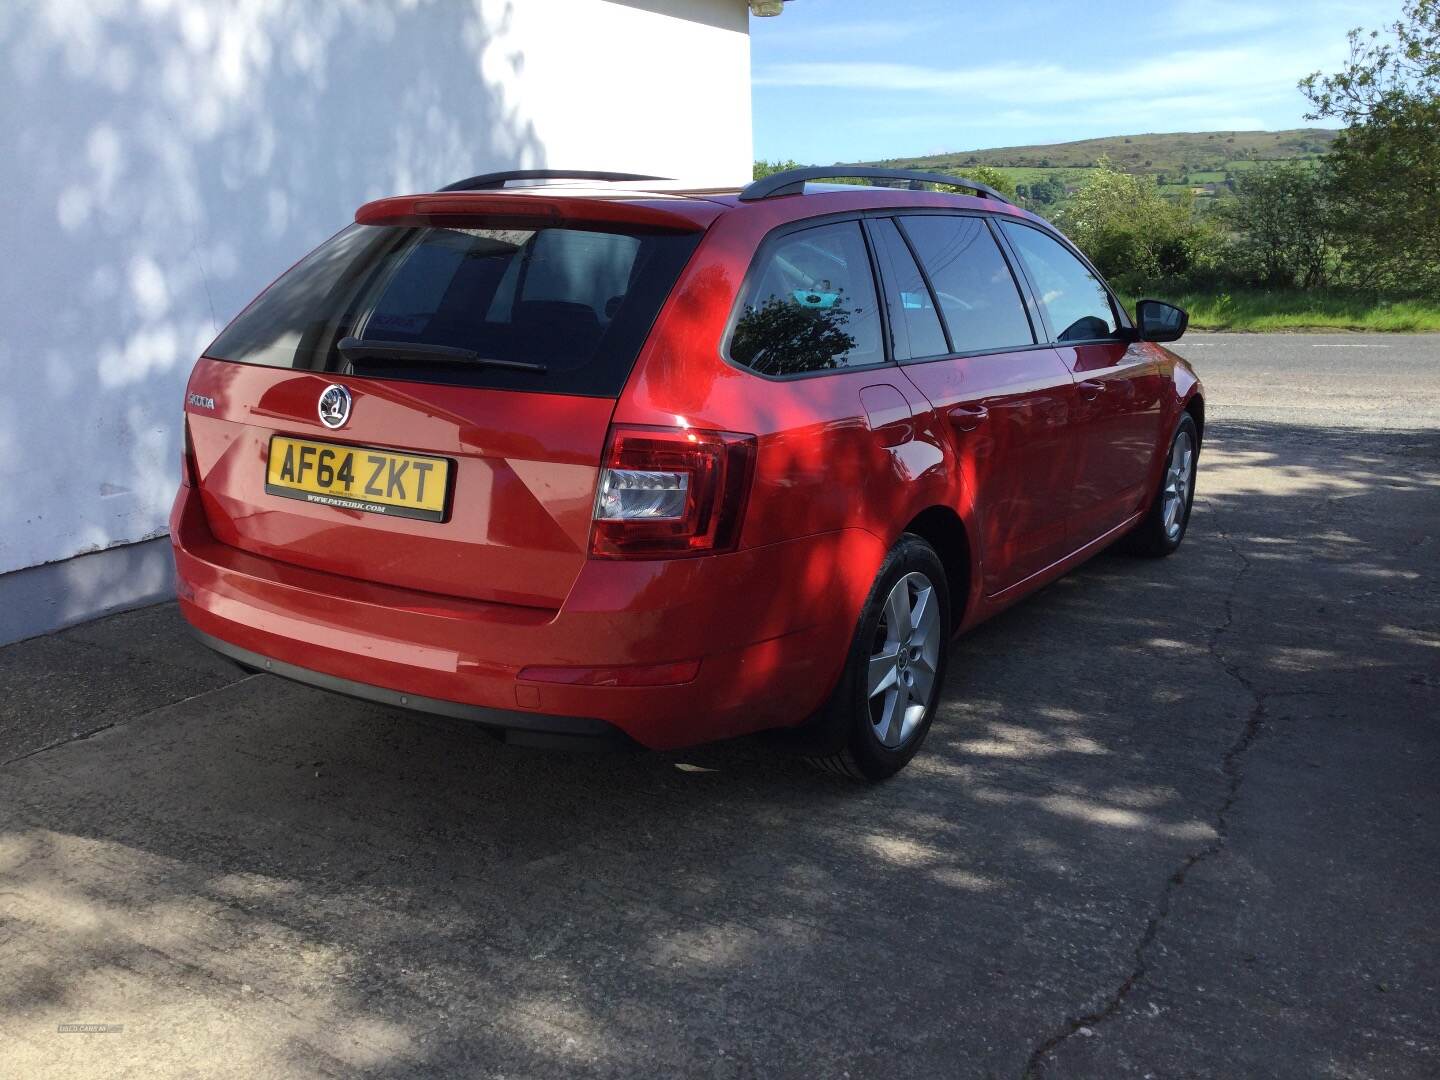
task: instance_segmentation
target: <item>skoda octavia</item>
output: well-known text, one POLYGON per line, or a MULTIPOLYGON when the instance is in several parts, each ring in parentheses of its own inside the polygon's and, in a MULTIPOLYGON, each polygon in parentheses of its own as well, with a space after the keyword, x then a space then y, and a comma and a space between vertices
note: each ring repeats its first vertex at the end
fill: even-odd
POLYGON ((472 177, 440 192, 382 199, 273 283, 204 351, 187 386, 183 477, 171 519, 181 610, 206 643, 241 663, 332 691, 473 720, 509 737, 543 742, 606 736, 664 749, 776 728, 818 762, 858 778, 886 778, 913 757, 933 721, 953 638, 1117 541, 1147 556, 1173 553, 1185 536, 1205 420, 1201 385, 1188 364, 1159 345, 1184 333, 1186 313, 1156 300, 1139 301, 1133 320, 1088 261, 1052 226, 982 185, 952 177, 874 169, 839 172, 906 187, 822 184, 836 169, 781 172, 738 191, 679 190, 641 176, 537 172, 472 177))

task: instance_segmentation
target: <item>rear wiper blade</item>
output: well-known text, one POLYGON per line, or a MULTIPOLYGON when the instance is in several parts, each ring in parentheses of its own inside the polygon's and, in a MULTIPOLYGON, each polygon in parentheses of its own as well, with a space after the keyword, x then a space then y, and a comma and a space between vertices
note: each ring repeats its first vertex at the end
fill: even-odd
POLYGON ((452 363, 544 373, 548 370, 544 364, 532 362, 483 357, 473 350, 443 345, 372 340, 348 336, 338 340, 336 348, 349 360, 366 357, 392 358, 445 363, 452 363))

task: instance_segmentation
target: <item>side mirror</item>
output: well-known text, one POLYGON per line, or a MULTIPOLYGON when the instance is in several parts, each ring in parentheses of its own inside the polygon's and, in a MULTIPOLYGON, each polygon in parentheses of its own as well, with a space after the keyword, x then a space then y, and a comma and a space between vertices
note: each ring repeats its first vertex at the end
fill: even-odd
POLYGON ((1155 299, 1140 299, 1136 305, 1136 320, 1139 340, 1155 342, 1171 342, 1179 339, 1184 333, 1188 325, 1188 312, 1178 307, 1155 299))

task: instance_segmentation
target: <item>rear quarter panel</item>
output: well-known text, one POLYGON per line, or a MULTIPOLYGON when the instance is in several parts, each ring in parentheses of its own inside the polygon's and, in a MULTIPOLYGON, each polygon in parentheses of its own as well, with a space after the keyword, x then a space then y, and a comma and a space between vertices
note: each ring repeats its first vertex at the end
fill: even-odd
MULTIPOLYGON (((884 556, 909 521, 930 506, 952 507, 965 521, 972 511, 948 436, 937 427, 929 402, 895 365, 787 379, 769 379, 729 363, 721 353, 730 319, 754 256, 772 229, 825 212, 853 210, 851 196, 809 195, 744 206, 719 218, 710 228, 659 317, 616 408, 615 423, 689 426, 757 435, 759 450, 741 538, 741 548, 759 548, 817 534, 862 530, 873 542, 847 546, 848 560, 813 569, 845 600, 847 621, 852 626, 884 556), (889 449, 869 426, 860 393, 872 387, 893 387, 911 408, 912 437, 889 449)), ((803 603, 812 582, 757 582, 803 603)))

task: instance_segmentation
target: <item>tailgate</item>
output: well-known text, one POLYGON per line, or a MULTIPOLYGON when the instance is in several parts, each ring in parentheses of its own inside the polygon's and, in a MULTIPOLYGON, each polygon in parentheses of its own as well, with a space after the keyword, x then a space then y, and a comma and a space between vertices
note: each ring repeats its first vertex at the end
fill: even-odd
POLYGON ((318 401, 333 380, 324 375, 202 360, 192 378, 191 392, 216 404, 214 410, 187 406, 200 492, 211 530, 220 542, 273 559, 370 581, 455 596, 549 608, 558 608, 586 558, 596 477, 614 400, 350 378, 339 380, 351 393, 350 420, 342 430, 330 430, 318 420, 318 401), (387 459, 386 451, 449 463, 439 520, 393 513, 385 501, 360 498, 372 510, 345 507, 346 500, 310 501, 267 491, 272 439, 282 453, 296 442, 353 450, 357 483, 369 483, 392 499, 417 496, 414 474, 387 475, 405 462, 400 456, 377 477, 371 458, 387 459))
POLYGON ((222 542, 275 560, 408 589, 551 609, 559 607, 587 556, 597 475, 614 404, 673 284, 698 243, 702 226, 644 202, 453 194, 390 200, 364 207, 353 225, 322 245, 275 282, 212 343, 192 375, 187 413, 199 490, 213 534, 222 542))

